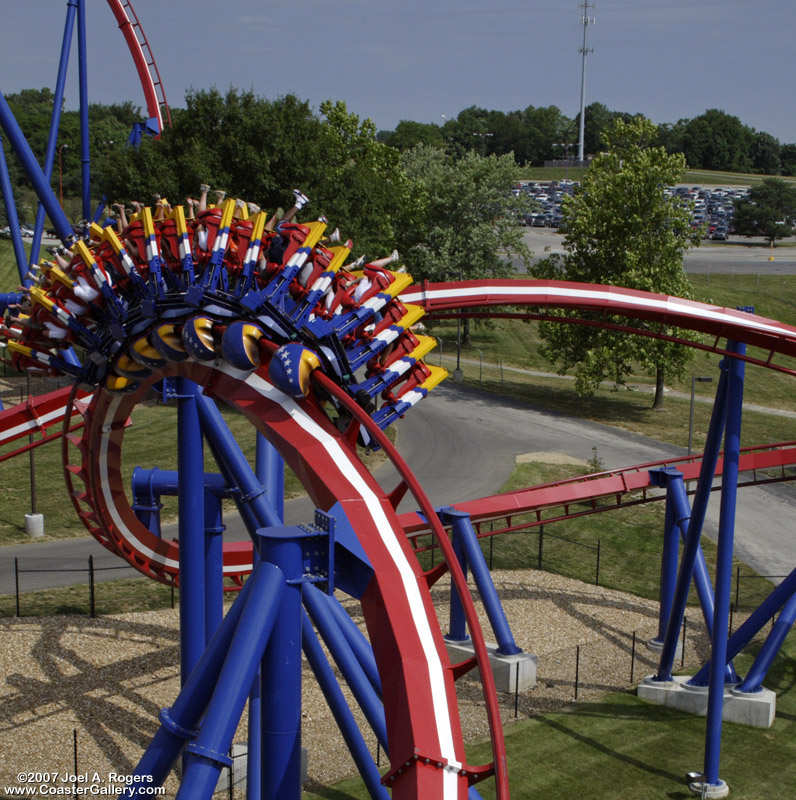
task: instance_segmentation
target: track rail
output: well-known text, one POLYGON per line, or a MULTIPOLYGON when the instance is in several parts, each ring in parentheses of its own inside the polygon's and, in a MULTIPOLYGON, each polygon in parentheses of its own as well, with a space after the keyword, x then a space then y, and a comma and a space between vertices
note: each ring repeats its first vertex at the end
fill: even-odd
POLYGON ((144 93, 149 117, 157 119, 159 132, 163 130, 165 117, 165 124, 171 125, 170 112, 161 78, 151 49, 138 17, 130 0, 107 0, 125 39, 134 61, 144 93))
MULTIPOLYGON (((486 650, 465 581, 451 550, 454 580, 462 585, 478 659, 465 665, 450 665, 429 590, 436 576, 423 573, 413 554, 394 509, 395 494, 382 491, 358 457, 351 432, 339 433, 316 400, 296 401, 279 392, 268 380, 266 366, 246 375, 224 364, 216 368, 188 360, 171 369, 205 387, 205 392, 238 408, 274 445, 302 481, 316 506, 326 509, 338 501, 356 523, 357 535, 375 574, 361 602, 383 685, 411 687, 411 691, 385 692, 385 711, 388 722, 392 771, 386 779, 396 798, 434 797, 443 800, 465 800, 470 785, 494 774, 499 798, 509 798, 503 740, 494 685, 489 668, 481 669, 495 754, 492 764, 471 766, 466 761, 455 690, 455 677, 487 660, 486 650)), ((99 391, 86 412, 87 423, 81 437, 69 437, 81 456, 80 462, 67 467, 81 514, 97 538, 140 570, 165 583, 178 579, 178 545, 155 538, 133 515, 124 491, 120 458, 125 423, 133 406, 146 390, 146 386, 137 394, 120 397, 99 391)), ((376 425, 333 382, 322 383, 325 392, 337 392, 355 416, 391 448, 376 425)), ((414 477, 392 448, 389 452, 402 476, 403 489, 410 488, 422 508, 431 509, 414 477)), ((224 554, 225 575, 245 566, 232 564, 228 551, 224 554)), ((451 549, 442 528, 437 533, 451 549)))
POLYGON ((777 363, 775 357, 796 358, 796 328, 773 320, 742 311, 719 307, 675 297, 610 286, 538 280, 485 280, 423 285, 421 289, 414 287, 401 294, 401 301, 422 306, 430 317, 461 316, 514 316, 601 327, 638 335, 675 341, 684 345, 725 355, 730 355, 720 344, 721 339, 732 340, 763 349, 765 357, 749 355, 742 360, 796 376, 796 363, 777 363), (531 306, 541 311, 521 314, 502 310, 478 311, 482 308, 499 309, 506 306, 531 306), (713 344, 687 339, 682 333, 687 330, 713 337, 713 344), (552 310, 593 312, 590 318, 553 315, 552 310), (631 320, 643 320, 653 324, 648 327, 634 327, 631 320), (624 324, 618 317, 628 320, 624 324))
MULTIPOLYGON (((685 481, 697 480, 702 460, 698 454, 647 463, 563 480, 456 504, 451 507, 469 514, 480 538, 634 505, 663 500, 666 494, 652 482, 649 471, 672 466, 682 473, 685 481), (501 527, 485 532, 482 525, 498 521, 506 523, 501 527), (563 509, 556 515, 549 515, 552 509, 563 509), (524 517, 520 522, 514 523, 515 517, 524 517)), ((796 480, 796 472, 788 473, 785 468, 796 465, 796 441, 742 448, 739 465, 739 487, 796 480)), ((413 541, 432 532, 424 516, 417 512, 407 512, 398 517, 405 531, 413 541)), ((723 470, 723 459, 720 455, 715 476, 720 477, 723 470)))

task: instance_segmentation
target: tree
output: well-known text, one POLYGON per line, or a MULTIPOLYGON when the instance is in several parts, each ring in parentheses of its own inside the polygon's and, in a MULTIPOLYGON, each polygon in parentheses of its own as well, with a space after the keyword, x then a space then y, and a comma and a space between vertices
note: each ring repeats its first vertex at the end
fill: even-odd
POLYGON ((733 218, 736 233, 747 237, 761 236, 767 240, 772 248, 776 240, 793 235, 796 218, 796 188, 792 184, 777 178, 766 178, 760 186, 752 187, 746 197, 735 200, 735 214, 733 218))
MULTIPOLYGON (((420 146, 403 154, 402 162, 408 179, 415 219, 399 233, 399 249, 409 271, 417 282, 426 279, 434 281, 504 277, 513 274, 513 266, 499 253, 517 254, 525 260, 530 254, 522 238, 522 227, 517 224, 516 212, 524 200, 512 196, 510 189, 518 180, 518 167, 512 155, 482 157, 473 151, 456 162, 436 148, 420 146)), ((465 325, 465 341, 470 330, 465 325)))
POLYGON ((398 230, 403 226, 408 209, 408 186, 401 168, 401 157, 398 151, 378 141, 374 123, 369 119, 361 120, 356 114, 348 112, 345 102, 324 101, 320 109, 323 116, 318 147, 318 173, 313 184, 308 186, 314 209, 345 226, 343 236, 352 238, 358 253, 374 259, 387 254, 394 248, 398 230))
MULTIPOLYGON (((613 285, 689 298, 691 289, 682 267, 683 253, 692 242, 689 209, 664 194, 664 187, 678 182, 686 166, 682 154, 668 155, 664 148, 650 146, 656 135, 656 126, 641 116, 628 121, 617 119, 603 136, 607 151, 595 158, 579 190, 563 207, 567 234, 565 240, 567 252, 564 258, 550 258, 535 265, 535 277, 613 285)), ((661 408, 665 376, 682 373, 691 355, 690 350, 661 339, 622 335, 605 328, 547 322, 539 325, 545 344, 542 352, 550 361, 559 363, 561 374, 575 367, 577 392, 591 395, 607 377, 620 386, 637 364, 656 373, 654 408, 661 408)), ((648 331, 654 326, 641 320, 633 323, 633 327, 648 331)), ((583 311, 579 316, 585 319, 603 318, 583 311)))
POLYGON ((775 175, 780 173, 781 169, 780 146, 779 142, 776 138, 769 134, 764 132, 756 132, 754 136, 750 149, 750 156, 754 171, 769 175, 775 175))
POLYGON ((709 109, 704 114, 689 121, 685 126, 682 137, 682 147, 689 167, 724 171, 747 172, 751 169, 750 149, 754 138, 754 131, 743 123, 736 117, 716 109, 709 109))
POLYGON ((783 175, 791 176, 796 175, 796 144, 792 143, 782 144, 780 151, 781 171, 783 175))
POLYGON ((410 149, 419 144, 424 144, 441 148, 445 148, 445 139, 441 129, 438 125, 431 123, 420 123, 408 120, 401 120, 394 131, 380 131, 377 138, 380 142, 402 151, 410 149))

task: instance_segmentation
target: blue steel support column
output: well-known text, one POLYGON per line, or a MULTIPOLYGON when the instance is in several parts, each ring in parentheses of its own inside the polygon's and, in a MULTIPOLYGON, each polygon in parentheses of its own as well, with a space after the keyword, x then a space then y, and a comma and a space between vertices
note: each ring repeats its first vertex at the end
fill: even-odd
POLYGON ((266 438, 263 434, 257 431, 256 438, 255 465, 255 473, 260 484, 265 486, 269 500, 277 515, 280 519, 284 520, 284 461, 276 449, 266 438))
MULTIPOLYGON (((69 58, 74 25, 74 20, 77 7, 77 0, 68 0, 67 7, 67 12, 57 78, 54 93, 50 127, 44 163, 44 173, 49 183, 51 179, 56 148, 69 58)), ((45 218, 44 206, 40 203, 38 207, 30 256, 30 264, 37 263, 38 259, 45 218)))
POLYGON ((70 246, 74 238, 72 229, 51 188, 21 130, 1 91, 0 93, 0 123, 25 172, 32 184, 59 236, 64 243, 70 246))
POLYGON ((466 555, 467 562, 471 569, 482 601, 498 644, 498 655, 513 655, 523 652, 516 644, 477 538, 476 532, 472 525, 469 514, 449 508, 442 512, 444 523, 451 522, 454 542, 459 539, 466 555))
MULTIPOLYGON (((281 525, 281 520, 264 494, 265 490, 256 477, 212 399, 202 394, 201 389, 194 384, 193 391, 195 396, 204 434, 225 477, 240 490, 241 496, 237 502, 243 514, 245 508, 260 527, 281 525)), ((249 520, 244 519, 248 528, 249 520)))
POLYGON ((305 612, 302 616, 302 640, 304 652, 322 690, 334 717, 371 797, 380 800, 389 800, 389 795, 386 789, 381 785, 379 772, 375 765, 331 667, 326 659, 319 641, 305 612))
POLYGON ((148 776, 152 778, 151 785, 160 786, 166 778, 186 741, 194 737, 196 728, 212 695, 214 686, 226 658, 249 596, 267 590, 267 585, 278 571, 267 565, 268 569, 256 570, 246 582, 200 660, 170 709, 163 709, 160 715, 161 725, 133 772, 137 776, 148 776))
MULTIPOLYGON (((727 660, 732 659, 744 648, 783 605, 796 591, 796 569, 794 569, 770 594, 737 630, 730 638, 727 647, 727 660)), ((705 685, 708 679, 710 668, 710 662, 706 663, 691 681, 697 685, 705 685)), ((739 690, 748 691, 754 691, 750 688, 744 688, 744 684, 751 686, 748 674, 739 690)))
POLYGON ((670 681, 677 644, 687 601, 688 593, 700 545, 700 538, 709 499, 719 453, 726 415, 726 395, 727 379, 726 372, 722 370, 719 380, 694 500, 677 577, 673 602, 656 677, 658 681, 670 681))
POLYGON ((78 54, 81 146, 82 209, 82 217, 87 221, 91 219, 90 193, 90 159, 88 83, 85 0, 78 0, 78 54))
POLYGON ((24 286, 29 286, 32 281, 25 277, 28 271, 27 259, 24 248, 16 205, 1 137, 0 140, 0 187, 5 203, 9 228, 20 280, 24 286))
POLYGON ((379 698, 383 698, 381 681, 372 648, 370 644, 336 597, 327 594, 327 602, 333 613, 340 629, 358 660, 379 698))
POLYGON ((259 592, 250 594, 203 718, 198 735, 185 749, 186 753, 184 776, 176 797, 180 800, 210 800, 215 790, 221 770, 231 762, 227 754, 244 709, 248 691, 262 655, 272 637, 287 589, 281 571, 270 564, 259 564, 257 570, 268 575, 268 580, 258 585, 259 592))
POLYGON ((219 495, 204 489, 204 552, 205 620, 205 640, 209 642, 222 621, 223 615, 223 539, 222 535, 225 529, 222 513, 222 499, 219 495))
POLYGON ((787 602, 780 613, 771 631, 742 684, 738 687, 738 691, 749 692, 756 692, 761 690, 762 682, 796 619, 796 595, 793 595, 787 602))
MULTIPOLYGON (((450 594, 449 627, 449 632, 444 638, 458 642, 470 640, 466 630, 466 617, 461 599, 455 587, 451 581, 450 594)), ((468 573, 468 564, 463 543, 455 528, 452 528, 452 547, 466 580, 468 573)))
POLYGON ((388 745, 387 732, 383 705, 343 635, 331 610, 324 600, 326 596, 316 586, 306 585, 303 591, 304 605, 352 692, 382 747, 387 751, 388 745))
POLYGON ((653 643, 662 645, 669 619, 673 599, 676 580, 679 551, 679 533, 671 493, 666 482, 667 489, 661 572, 659 592, 659 614, 658 633, 653 643))
POLYGON ((257 533, 256 545, 262 561, 274 564, 284 573, 287 585, 281 601, 277 620, 261 663, 261 787, 260 800, 300 800, 302 791, 301 776, 301 648, 302 590, 304 570, 304 541, 314 536, 299 527, 261 528, 257 533))
POLYGON ((179 525, 180 603, 181 680, 183 685, 205 649, 205 539, 203 440, 192 382, 185 378, 178 378, 178 476, 179 488, 178 503, 179 525))
MULTIPOLYGON (((270 444, 263 434, 257 431, 255 453, 255 476, 260 485, 266 487, 266 494, 279 521, 284 521, 284 469, 282 460, 275 448, 270 444)), ((247 795, 253 798, 259 795, 261 780, 261 681, 259 670, 253 682, 249 702, 249 716, 247 758, 247 795)))
MULTIPOLYGON (((732 563, 737 487, 739 470, 740 442, 745 362, 741 359, 727 358, 728 382, 727 392, 728 396, 720 511, 716 573, 714 621, 711 644, 711 665, 708 698, 707 721, 704 773, 709 784, 716 785, 720 783, 718 775, 719 768, 727 643, 728 622, 732 573, 732 563)), ((744 343, 728 342, 728 350, 741 355, 745 355, 746 347, 744 343)))
MULTIPOLYGON (((671 501, 674 521, 678 527, 684 541, 686 540, 691 512, 682 473, 673 468, 663 468, 659 470, 653 470, 652 474, 657 476, 661 483, 667 486, 667 503, 671 501)), ((708 635, 712 633, 714 617, 714 592, 701 544, 698 544, 693 570, 693 578, 696 588, 708 635)), ((733 666, 728 663, 727 668, 727 682, 738 682, 733 666)), ((696 684, 693 678, 689 683, 696 684)))

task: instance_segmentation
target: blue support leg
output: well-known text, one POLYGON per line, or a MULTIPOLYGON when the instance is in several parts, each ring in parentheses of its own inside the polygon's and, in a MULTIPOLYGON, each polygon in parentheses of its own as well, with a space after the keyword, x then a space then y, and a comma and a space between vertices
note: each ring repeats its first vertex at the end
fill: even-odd
POLYGON ((261 433, 256 433, 255 473, 260 484, 266 487, 267 496, 278 517, 284 521, 284 461, 276 449, 261 433))
POLYGON ((327 595, 328 599, 327 603, 332 611, 343 634, 379 698, 383 698, 381 682, 372 648, 363 633, 345 610, 336 597, 327 595))
MULTIPOLYGON (((452 581, 450 591, 449 632, 444 638, 452 641, 459 642, 467 641, 470 637, 467 633, 465 612, 461 599, 452 581)), ((452 544, 454 553, 466 580, 468 573, 468 565, 464 543, 454 527, 452 531, 452 544)))
MULTIPOLYGON (((719 770, 723 701, 724 696, 728 622, 732 576, 732 563, 737 487, 739 467, 744 374, 745 363, 742 359, 727 358, 728 382, 728 398, 722 481, 716 576, 714 621, 711 645, 711 665, 708 698, 707 721, 704 773, 710 785, 719 785, 719 770)), ((729 342, 728 349, 740 355, 745 355, 745 344, 729 342)))
POLYGON ((261 663, 261 787, 260 800, 300 800, 302 790, 301 777, 301 651, 302 581, 304 574, 304 542, 314 536, 301 528, 293 526, 280 528, 265 528, 258 531, 256 544, 262 561, 275 564, 285 575, 287 586, 280 604, 278 618, 261 663))
POLYGON ((223 533, 225 529, 222 513, 222 500, 220 496, 205 489, 204 495, 205 545, 204 557, 205 571, 205 621, 206 641, 210 641, 223 618, 223 533))
POLYGON ((384 708, 342 633, 330 608, 324 601, 326 596, 316 586, 306 585, 303 594, 305 607, 333 657, 382 747, 386 749, 388 744, 384 708))
POLYGON ((0 91, 0 125, 5 133, 25 172, 32 184, 40 201, 44 206, 51 221, 64 244, 70 246, 74 238, 73 232, 71 227, 35 157, 4 97, 0 91))
POLYGON ((27 260, 14 196, 2 141, 0 137, 0 188, 5 202, 8 224, 20 280, 23 286, 28 286, 33 282, 26 276, 28 271, 27 260))
POLYGON ((664 532, 659 593, 659 610, 658 633, 653 643, 662 646, 673 601, 679 551, 679 535, 673 502, 667 485, 667 490, 664 532))
MULTIPOLYGON (((691 511, 682 474, 673 468, 666 468, 659 472, 659 476, 666 482, 668 494, 674 510, 674 518, 682 536, 684 543, 688 534, 691 511)), ((693 568, 693 579, 696 589, 708 635, 712 633, 714 620, 714 592, 701 544, 699 542, 693 568)), ((733 665, 727 664, 727 682, 736 684, 737 680, 733 665)), ((696 685, 696 680, 692 679, 689 683, 696 685)))
POLYGON ((379 800, 389 800, 389 794, 380 782, 380 775, 366 745, 351 711, 347 704, 333 671, 326 658, 308 617, 305 612, 302 617, 302 640, 304 652, 320 686, 360 774, 372 798, 379 800))
POLYGON ((205 543, 204 539, 205 519, 202 488, 204 483, 203 446, 202 433, 191 381, 181 377, 178 382, 178 472, 179 490, 178 501, 179 523, 181 666, 181 679, 183 684, 201 656, 205 646, 205 543))
POLYGON ((170 709, 163 709, 160 716, 161 725, 142 757, 133 774, 142 778, 151 778, 149 785, 159 786, 163 783, 186 742, 196 735, 196 729, 213 692, 213 688, 220 672, 250 595, 266 591, 265 584, 272 580, 271 569, 255 570, 246 582, 213 638, 170 709))
POLYGON ((78 0, 78 51, 81 149, 82 216, 84 220, 90 221, 91 217, 90 184, 90 149, 89 126, 88 75, 87 57, 85 0, 78 0))
POLYGON ((779 615, 771 631, 742 684, 738 687, 739 691, 748 692, 759 692, 762 687, 762 682, 771 666, 784 641, 791 629, 796 619, 796 593, 788 600, 779 615))
POLYGON ((678 640, 698 552, 700 548, 700 538, 717 464, 726 415, 726 392, 727 380, 725 371, 722 371, 719 380, 694 500, 676 582, 674 598, 655 680, 665 682, 672 680, 672 669, 678 640))
POLYGON ((283 610, 282 600, 288 592, 282 571, 270 564, 260 564, 257 568, 269 578, 261 582, 249 596, 200 725, 199 733, 193 741, 186 746, 186 759, 183 779, 176 797, 180 800, 210 800, 215 790, 221 770, 230 764, 228 752, 241 717, 252 681, 263 653, 273 634, 277 621, 283 610))
MULTIPOLYGON (((794 569, 770 594, 739 628, 731 636, 727 646, 727 658, 732 659, 747 646, 763 627, 789 599, 796 591, 796 569, 794 569)), ((706 685, 710 671, 710 662, 707 662, 694 677, 691 681, 699 685, 706 685)), ((743 683, 738 689, 744 691, 754 691, 754 688, 743 688, 750 685, 748 674, 743 683)))
MULTIPOLYGON (((74 21, 77 8, 77 0, 70 0, 67 4, 67 12, 56 84, 53 96, 53 106, 49 133, 44 163, 44 173, 49 183, 51 179, 57 142, 60 119, 64 96, 64 91, 74 25, 74 21)), ((43 205, 39 202, 34 231, 34 237, 31 245, 30 260, 31 265, 38 262, 40 246, 45 220, 45 210, 43 205)))
POLYGON ((282 520, 265 495, 265 488, 261 485, 212 399, 202 394, 201 390, 194 385, 194 392, 204 434, 223 474, 230 484, 238 489, 240 494, 235 499, 247 525, 256 523, 256 528, 281 525, 282 520))
POLYGON ((446 508, 441 515, 445 524, 451 523, 454 542, 459 539, 465 553, 467 562, 471 569, 482 601, 498 644, 497 653, 501 655, 516 655, 522 651, 516 644, 477 538, 476 532, 472 525, 469 514, 446 508))

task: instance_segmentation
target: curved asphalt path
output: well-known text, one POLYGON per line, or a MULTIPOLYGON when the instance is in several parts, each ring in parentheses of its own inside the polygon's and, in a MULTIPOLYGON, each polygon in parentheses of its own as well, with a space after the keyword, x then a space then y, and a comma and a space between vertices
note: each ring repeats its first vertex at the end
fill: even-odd
MULTIPOLYGON (((593 447, 606 468, 624 467, 684 454, 685 450, 619 429, 540 410, 468 387, 445 383, 410 412, 398 425, 397 447, 436 507, 494 494, 504 485, 514 466, 516 456, 524 453, 557 452, 587 461, 594 456, 593 447)), ((796 487, 788 484, 742 489, 739 494, 736 522, 736 554, 763 575, 783 576, 796 565, 796 487)), ((45 559, 53 569, 74 564, 85 568, 89 553, 94 555, 98 581, 139 575, 132 568, 118 569, 121 561, 89 537, 0 547, 0 593, 14 593, 13 559, 18 556, 23 570, 27 559, 45 559)), ((88 581, 85 573, 56 572, 22 576, 21 591, 88 581)), ((306 497, 287 503, 286 516, 289 524, 311 521, 312 506, 306 497)), ((705 526, 705 534, 715 539, 718 528, 718 493, 713 493, 705 526)), ((390 465, 384 464, 375 472, 384 487, 391 488, 398 480, 390 465)), ((247 534, 237 518, 227 517, 228 539, 243 539, 247 534)), ((411 498, 405 498, 401 511, 416 508, 411 498)))

